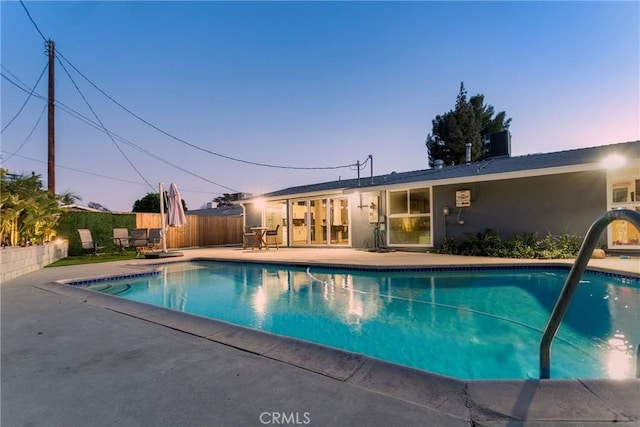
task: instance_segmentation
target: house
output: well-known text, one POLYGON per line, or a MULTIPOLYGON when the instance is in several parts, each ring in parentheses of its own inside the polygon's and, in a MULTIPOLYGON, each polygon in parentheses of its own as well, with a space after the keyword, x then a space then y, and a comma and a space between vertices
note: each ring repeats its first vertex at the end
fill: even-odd
MULTIPOLYGON (((438 249, 446 237, 462 238, 467 234, 493 229, 505 239, 523 233, 584 235, 595 219, 605 211, 617 208, 640 210, 640 141, 547 153, 511 157, 508 152, 486 157, 479 162, 422 170, 292 187, 240 201, 244 211, 245 226, 264 226, 272 229, 280 223, 279 242, 289 247, 304 246, 374 248, 381 246, 402 249, 427 250, 438 249)), ((606 238, 609 249, 640 249, 640 234, 634 226, 624 221, 616 221, 608 229, 606 238)))

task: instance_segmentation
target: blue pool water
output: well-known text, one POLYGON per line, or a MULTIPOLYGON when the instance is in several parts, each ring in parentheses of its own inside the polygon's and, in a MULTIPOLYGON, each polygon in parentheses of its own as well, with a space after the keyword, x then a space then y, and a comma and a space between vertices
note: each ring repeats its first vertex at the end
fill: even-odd
MULTIPOLYGON (((168 263, 159 274, 134 278, 104 281, 89 285, 91 289, 133 300, 152 304, 367 355, 392 362, 463 379, 496 379, 539 378, 539 344, 542 333, 568 272, 564 269, 459 270, 455 271, 396 271, 380 272, 243 263, 207 262, 168 263)), ((640 285, 637 280, 596 273, 586 273, 577 291, 551 348, 551 378, 633 378, 635 369, 635 348, 640 342, 640 285)))

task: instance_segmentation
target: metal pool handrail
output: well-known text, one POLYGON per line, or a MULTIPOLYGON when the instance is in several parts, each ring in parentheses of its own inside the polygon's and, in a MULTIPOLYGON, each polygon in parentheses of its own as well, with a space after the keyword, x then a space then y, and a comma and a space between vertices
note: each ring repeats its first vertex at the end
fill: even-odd
POLYGON ((640 230, 640 212, 627 209, 617 209, 606 212, 598 217, 590 227, 581 246, 578 255, 562 289, 545 329, 540 344, 540 379, 546 379, 550 378, 550 348, 552 340, 555 336, 573 295, 588 263, 592 253, 596 246, 603 230, 612 222, 616 220, 626 220, 632 223, 636 227, 640 230))

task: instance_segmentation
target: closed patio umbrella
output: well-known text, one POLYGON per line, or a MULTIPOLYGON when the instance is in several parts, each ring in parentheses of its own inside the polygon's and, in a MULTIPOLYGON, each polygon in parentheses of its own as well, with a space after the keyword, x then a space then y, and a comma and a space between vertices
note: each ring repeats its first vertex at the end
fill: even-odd
POLYGON ((183 208, 181 196, 175 183, 171 183, 168 195, 168 225, 172 227, 179 227, 183 226, 186 222, 186 216, 183 208))
POLYGON ((164 184, 159 182, 160 205, 160 209, 162 229, 162 250, 161 254, 166 255, 177 256, 183 254, 175 252, 169 253, 166 246, 166 234, 168 227, 166 226, 178 227, 183 226, 186 222, 186 217, 183 209, 181 197, 175 183, 171 184, 167 200, 167 207, 168 213, 165 223, 164 202, 164 184))

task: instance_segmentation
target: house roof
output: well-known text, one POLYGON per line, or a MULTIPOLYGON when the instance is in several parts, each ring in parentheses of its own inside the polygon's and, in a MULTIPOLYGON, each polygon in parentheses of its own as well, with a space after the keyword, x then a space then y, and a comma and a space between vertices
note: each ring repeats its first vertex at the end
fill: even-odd
POLYGON ((201 209, 195 210, 190 210, 186 212, 189 215, 212 216, 243 216, 243 208, 239 205, 232 205, 230 206, 226 206, 214 208, 201 209))
POLYGON ((105 212, 100 210, 86 206, 77 204, 69 204, 67 205, 63 205, 59 206, 61 210, 62 209, 70 211, 76 211, 95 212, 105 212))
POLYGON ((291 187, 261 195, 269 198, 299 194, 370 189, 381 186, 390 186, 421 182, 431 182, 435 185, 458 181, 471 182, 496 179, 501 179, 514 176, 534 176, 565 171, 591 170, 600 167, 599 163, 609 154, 618 154, 627 158, 640 159, 640 140, 622 143, 547 153, 530 154, 512 157, 507 156, 488 158, 475 163, 428 169, 374 176, 373 179, 369 176, 358 179, 341 180, 291 187))

